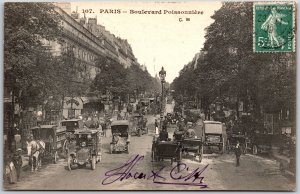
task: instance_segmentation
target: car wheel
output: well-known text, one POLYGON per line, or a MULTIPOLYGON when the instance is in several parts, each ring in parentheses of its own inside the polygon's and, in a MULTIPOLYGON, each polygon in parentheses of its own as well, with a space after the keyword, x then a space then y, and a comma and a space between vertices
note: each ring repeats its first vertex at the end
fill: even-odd
POLYGON ((256 145, 254 145, 253 148, 253 155, 257 155, 258 153, 258 149, 256 145))
POLYGON ((96 156, 93 156, 92 158, 91 165, 91 169, 94 170, 96 169, 96 156))
POLYGON ((68 170, 71 171, 72 169, 72 157, 70 156, 68 156, 67 163, 68 170))

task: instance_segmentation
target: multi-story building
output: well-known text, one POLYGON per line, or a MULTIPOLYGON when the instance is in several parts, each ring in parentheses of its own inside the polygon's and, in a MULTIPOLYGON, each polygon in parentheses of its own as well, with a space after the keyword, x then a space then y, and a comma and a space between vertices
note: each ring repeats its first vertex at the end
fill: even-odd
MULTIPOLYGON (((88 85, 96 76, 101 71, 99 65, 98 67, 95 60, 105 60, 103 61, 112 60, 121 64, 126 68, 132 65, 139 65, 136 58, 135 58, 131 47, 127 41, 116 36, 107 31, 104 26, 97 24, 97 18, 92 18, 80 17, 79 13, 75 12, 71 12, 71 3, 56 3, 56 10, 62 17, 61 25, 63 30, 63 37, 64 41, 63 43, 53 42, 46 42, 51 48, 51 52, 55 55, 59 55, 63 52, 69 50, 73 50, 81 70, 78 74, 78 79, 88 85)), ((69 106, 65 105, 64 108, 63 114, 66 118, 70 115, 77 116, 83 111, 79 110, 69 110, 69 106)), ((82 101, 83 105, 81 108, 84 108, 86 103, 96 103, 86 99, 85 97, 82 101)))

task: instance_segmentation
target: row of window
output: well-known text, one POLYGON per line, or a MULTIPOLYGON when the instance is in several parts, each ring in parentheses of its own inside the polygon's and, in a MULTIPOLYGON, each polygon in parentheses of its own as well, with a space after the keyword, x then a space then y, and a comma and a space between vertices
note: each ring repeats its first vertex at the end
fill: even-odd
POLYGON ((74 45, 74 44, 67 43, 63 46, 62 51, 65 52, 68 50, 73 50, 73 51, 78 59, 80 59, 87 62, 94 63, 96 58, 94 54, 86 50, 74 45))

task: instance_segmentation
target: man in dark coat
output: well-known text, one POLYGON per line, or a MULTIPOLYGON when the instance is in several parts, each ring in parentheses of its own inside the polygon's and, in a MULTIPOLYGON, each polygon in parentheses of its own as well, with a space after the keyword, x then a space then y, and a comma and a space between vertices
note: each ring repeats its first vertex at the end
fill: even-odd
POLYGON ((239 142, 237 142, 237 144, 235 148, 236 162, 236 166, 240 166, 240 160, 241 152, 241 148, 239 142))
POLYGON ((159 135, 159 140, 162 141, 168 141, 168 134, 167 130, 163 128, 159 135))

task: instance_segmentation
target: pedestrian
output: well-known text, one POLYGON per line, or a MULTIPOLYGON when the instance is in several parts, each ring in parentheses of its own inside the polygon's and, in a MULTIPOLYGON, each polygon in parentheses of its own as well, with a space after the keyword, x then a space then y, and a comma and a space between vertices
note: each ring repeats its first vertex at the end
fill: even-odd
POLYGON ((240 167, 240 160, 241 152, 241 148, 239 142, 237 142, 237 144, 235 148, 236 163, 237 168, 239 165, 240 167))
POLYGON ((22 155, 22 149, 18 148, 14 154, 13 157, 13 163, 16 170, 17 177, 17 181, 20 181, 20 177, 22 166, 23 165, 22 158, 21 153, 22 155))
POLYGON ((155 119, 155 134, 158 135, 159 134, 158 127, 159 125, 157 119, 155 119))
POLYGON ((107 121, 106 121, 102 123, 101 124, 102 129, 103 133, 103 136, 106 137, 107 125, 107 121))

